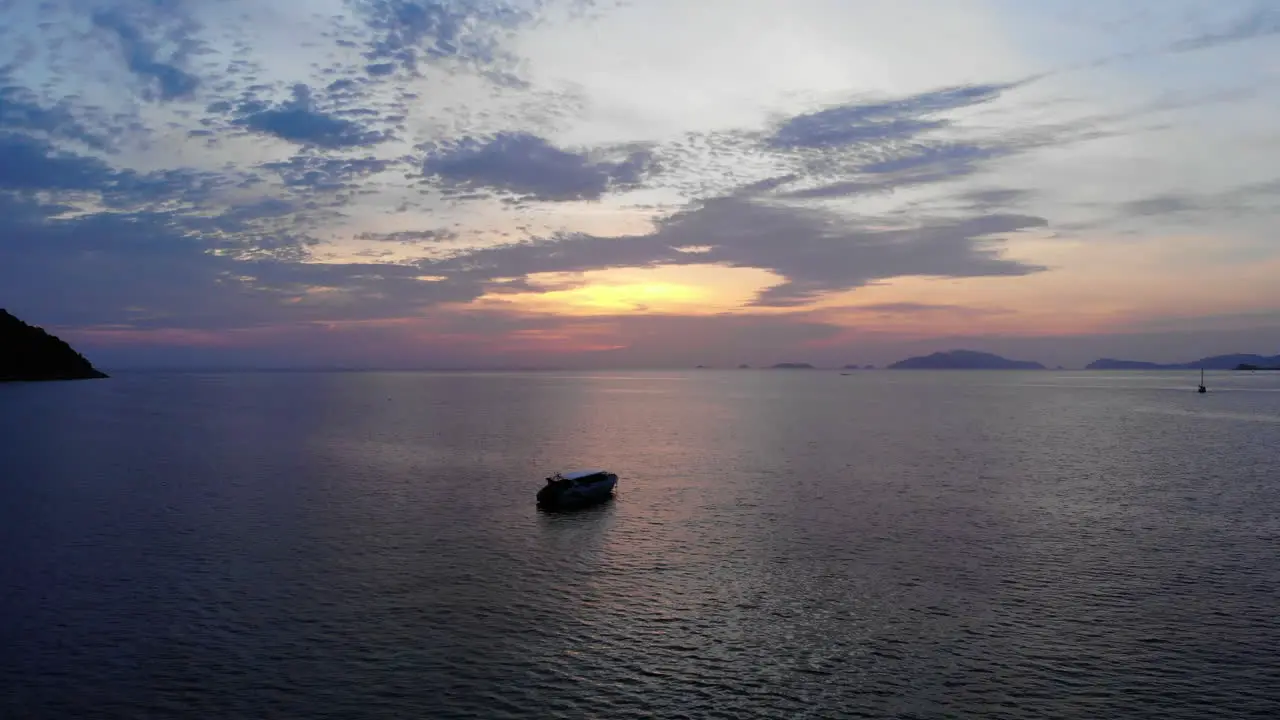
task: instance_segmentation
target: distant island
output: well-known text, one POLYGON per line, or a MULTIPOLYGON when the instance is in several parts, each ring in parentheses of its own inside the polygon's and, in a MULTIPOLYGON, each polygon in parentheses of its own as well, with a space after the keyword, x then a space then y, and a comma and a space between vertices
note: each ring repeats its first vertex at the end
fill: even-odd
POLYGON ((1244 363, 1242 363, 1235 368, 1235 370, 1242 371, 1280 371, 1280 365, 1274 366, 1260 366, 1244 363))
POLYGON ((106 374, 93 367, 91 363, 62 340, 35 326, 31 326, 0 308, 0 382, 62 380, 107 378, 106 374))
POLYGON ((1280 355, 1270 357, 1253 354, 1229 354, 1202 358, 1191 362, 1162 364, 1149 362, 1103 358, 1091 363, 1085 368, 1091 370, 1194 370, 1198 369, 1217 370, 1267 369, 1280 366, 1280 355))
POLYGON ((814 369, 814 366, 808 363, 778 363, 772 366, 773 369, 814 369))
POLYGON ((939 352, 924 356, 911 357, 888 366, 888 369, 965 370, 1044 370, 1044 366, 1037 362, 1012 360, 993 354, 968 350, 953 350, 945 352, 939 352))
POLYGON ((845 365, 842 369, 849 370, 853 370, 866 369, 868 370, 875 369, 874 365, 869 365, 862 366, 855 364, 845 365))

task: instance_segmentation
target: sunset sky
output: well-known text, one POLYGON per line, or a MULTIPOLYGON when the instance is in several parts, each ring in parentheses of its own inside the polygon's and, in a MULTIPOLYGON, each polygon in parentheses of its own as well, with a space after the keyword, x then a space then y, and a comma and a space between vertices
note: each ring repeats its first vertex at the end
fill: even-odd
POLYGON ((599 367, 883 363, 914 353, 965 347, 1074 367, 1100 356, 1179 361, 1224 352, 1280 353, 1280 3, 1257 0, 0 0, 0 307, 61 335, 101 366, 599 367))

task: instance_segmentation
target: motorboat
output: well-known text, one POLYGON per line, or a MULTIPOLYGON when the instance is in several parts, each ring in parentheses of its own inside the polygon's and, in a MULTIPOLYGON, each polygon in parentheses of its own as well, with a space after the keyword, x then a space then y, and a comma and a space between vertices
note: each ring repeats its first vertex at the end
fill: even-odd
POLYGON ((586 506, 606 501, 611 498, 618 479, 616 474, 603 470, 580 470, 563 473, 557 473, 546 479, 546 484, 537 492, 537 504, 541 507, 552 509, 560 509, 586 506))

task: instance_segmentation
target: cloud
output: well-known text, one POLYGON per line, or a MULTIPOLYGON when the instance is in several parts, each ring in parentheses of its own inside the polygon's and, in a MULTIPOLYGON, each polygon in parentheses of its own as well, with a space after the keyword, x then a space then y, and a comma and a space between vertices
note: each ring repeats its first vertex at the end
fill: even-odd
POLYGON ((341 158, 312 155, 295 155, 287 161, 266 163, 260 167, 277 173, 288 187, 316 190, 341 190, 348 189, 354 179, 363 178, 383 172, 393 163, 389 161, 370 157, 360 158, 341 158))
POLYGON ((1237 42, 1273 36, 1280 33, 1280 12, 1269 3, 1260 3, 1255 9, 1220 30, 1203 34, 1176 42, 1169 48, 1176 52, 1185 52, 1209 48, 1237 42))
POLYGON ((877 231, 834 230, 820 225, 817 217, 792 215, 795 228, 787 235, 772 238, 772 243, 760 236, 749 246, 725 253, 729 262, 736 265, 768 268, 787 278, 788 282, 765 290, 756 301, 756 305, 793 306, 805 304, 824 293, 856 288, 877 280, 908 276, 958 277, 1017 276, 1043 271, 1047 267, 1004 259, 990 237, 1048 225, 1042 218, 1016 215, 987 215, 955 220, 940 220, 901 230, 877 231))
POLYGON ((82 204, 87 200, 115 210, 121 209, 136 210, 150 205, 178 203, 190 210, 204 208, 215 195, 236 182, 234 176, 183 169, 161 170, 145 173, 127 169, 118 170, 100 159, 59 149, 47 140, 19 133, 0 131, 0 190, 24 195, 46 193, 82 204))
POLYGON ((293 100, 273 107, 255 101, 242 104, 237 110, 239 117, 235 120, 235 124, 255 132, 273 136, 302 145, 332 150, 374 146, 388 139, 385 133, 367 129, 356 123, 315 109, 310 88, 303 83, 293 86, 293 100))
POLYGON ((1275 195, 1280 194, 1280 178, 1263 181, 1233 184, 1216 191, 1170 190, 1128 200, 1096 203, 1090 207, 1102 208, 1104 212, 1087 221, 1069 224, 1069 229, 1094 230, 1105 228, 1125 227, 1128 234, 1159 227, 1175 225, 1184 231, 1190 227, 1209 228, 1221 227, 1223 215, 1239 220, 1254 220, 1270 216, 1273 212, 1275 195))
MULTIPOLYGON (((970 145, 943 147, 922 147, 917 150, 903 151, 896 157, 852 168, 848 172, 859 179, 845 180, 778 193, 776 197, 805 200, 875 195, 913 187, 953 182, 978 173, 983 167, 982 162, 1012 155, 1026 148, 1010 144, 981 147, 970 145)), ((991 207, 995 205, 989 198, 984 202, 980 196, 961 193, 957 197, 972 201, 979 207, 991 207)), ((1022 190, 1006 190, 1005 197, 1027 193, 1022 190)))
POLYGON ((9 130, 35 132, 54 138, 78 141, 94 149, 105 150, 109 148, 109 142, 90 130, 76 118, 66 102, 49 107, 43 106, 34 92, 24 87, 6 84, 8 80, 0 73, 0 130, 9 130))
POLYGON ((1043 271, 1044 267, 1005 259, 994 236, 1047 225, 1043 218, 1018 215, 982 215, 965 218, 925 221, 913 227, 884 229, 830 212, 728 195, 664 219, 652 234, 610 238, 579 234, 482 249, 444 259, 421 262, 424 272, 471 278, 519 277, 540 273, 673 264, 714 264, 770 270, 787 280, 762 292, 754 303, 763 306, 786 307, 802 305, 825 293, 856 288, 877 280, 914 275, 950 277, 1013 276, 1043 271), (680 249, 699 245, 707 251, 691 254, 680 249))
POLYGON ((953 175, 966 171, 977 161, 990 159, 1012 151, 1008 146, 982 146, 966 143, 915 143, 904 149, 894 149, 889 157, 857 167, 858 172, 877 174, 889 174, 915 170, 925 167, 943 168, 953 175))
MULTIPOLYGON (((284 324, 450 315, 425 336, 442 344, 465 334, 474 348, 515 348, 562 333, 601 348, 656 331, 663 339, 640 354, 655 360, 685 332, 740 343, 757 326, 778 344, 830 339, 840 324, 944 326, 988 309, 910 301, 904 277, 1008 277, 1054 270, 1088 284, 1085 257, 1116 232, 1204 226, 1203 237, 1262 256, 1273 197, 1267 62, 1216 68, 1210 55, 1169 56, 1167 35, 1126 36, 1128 24, 1103 39, 1048 21, 1053 10, 991 16, 990 3, 965 4, 944 22, 894 12, 868 32, 832 18, 829 2, 788 6, 787 23, 776 23, 755 4, 693 11, 678 3, 635 3, 610 18, 583 20, 577 0, 333 0, 329 3, 163 0, 97 0, 87 9, 66 1, 1 3, 0 72, 0 288, 60 321, 211 333, 284 324), (738 319, 605 319, 609 332, 574 320, 521 317, 564 300, 523 297, 484 317, 439 306, 512 292, 541 293, 600 278, 550 285, 541 274, 678 265, 700 292, 718 293, 744 276, 777 278, 738 319), (1018 41, 1052 31, 1074 55, 1155 46, 1143 61, 1018 78, 1065 61, 1054 43, 1018 41), (819 318, 805 304, 877 283, 855 299, 891 299, 819 318), (1047 227, 1069 233, 1094 214, 1107 216, 1066 243, 1027 242, 1005 255, 1016 234, 1047 227), (661 35, 670 47, 642 68, 634 60, 655 57, 644 39, 661 35), (1080 148, 1066 146, 1104 130, 1124 137, 1080 148), (689 271, 701 264, 762 272, 689 271), (762 61, 751 43, 776 49, 762 61), (493 247, 494 238, 535 238, 493 247)), ((1274 35, 1276 13, 1263 9, 1233 24, 1207 25, 1182 50, 1274 35)), ((1012 283, 956 283, 957 292, 1019 292, 1012 283)), ((1034 312, 1004 297, 1022 319, 1034 312)))
POLYGON ((403 231, 388 233, 362 233, 356 236, 357 240, 387 242, 395 242, 405 244, 435 243, 456 241, 460 236, 457 232, 446 229, 403 231))
POLYGON ((989 102, 1016 85, 1012 84, 988 84, 956 87, 926 92, 889 102, 841 105, 793 117, 781 124, 766 140, 767 145, 776 149, 821 149, 908 139, 929 131, 948 127, 949 121, 936 115, 943 112, 989 102))
POLYGON ((157 88, 159 98, 166 101, 191 98, 200 84, 199 79, 170 62, 164 62, 157 59, 157 47, 146 39, 135 25, 120 13, 112 11, 99 11, 92 14, 94 26, 113 32, 117 38, 127 66, 130 71, 147 81, 144 97, 154 99, 157 88))
POLYGON ((259 237, 252 222, 290 209, 269 203, 253 205, 204 220, 163 212, 97 213, 66 218, 54 217, 61 209, 0 196, 0 234, 5 246, 5 262, 0 264, 0 287, 50 325, 123 325, 133 328, 177 328, 216 330, 334 319, 368 319, 398 315, 416 306, 473 300, 484 292, 480 285, 461 280, 447 283, 423 282, 416 267, 376 263, 312 263, 296 249, 307 246, 307 238, 282 232, 259 237), (274 241, 279 252, 263 253, 274 241))
POLYGON ((890 303, 879 303, 851 306, 847 310, 857 312, 869 312, 890 315, 910 315, 936 313, 941 313, 965 315, 987 315, 1008 313, 1008 310, 996 308, 982 308, 948 304, 935 304, 911 302, 892 302, 890 303))
POLYGON ((1121 214, 1127 216, 1149 216, 1175 214, 1197 209, 1197 204, 1188 198, 1172 195, 1161 195, 1123 203, 1120 207, 1121 214))
POLYGON ((352 4, 363 19, 371 36, 364 53, 366 58, 381 65, 393 63, 415 73, 419 64, 439 60, 456 60, 478 67, 489 67, 507 59, 500 50, 502 36, 508 31, 533 20, 535 4, 505 0, 352 0, 352 4))
POLYGON ((1024 202, 1033 195, 1032 191, 1022 188, 985 188, 961 192, 956 196, 960 200, 969 204, 973 209, 987 211, 997 208, 1013 206, 1024 202))
POLYGON ((115 177, 114 172, 104 161, 57 150, 50 142, 26 135, 12 132, 0 132, 0 189, 22 191, 88 191, 108 187, 115 177))
MULTIPOLYGON (((1003 160, 1038 149, 1057 148, 1122 133, 1119 124, 1135 115, 1122 113, 1085 116, 1064 122, 1031 124, 995 132, 980 128, 959 128, 949 119, 938 119, 929 129, 948 128, 946 135, 969 135, 969 139, 948 139, 937 137, 878 137, 875 128, 860 132, 861 139, 851 145, 822 145, 819 139, 814 147, 789 146, 783 157, 796 171, 763 182, 753 193, 793 200, 822 200, 887 195, 897 190, 952 183, 992 170, 993 161, 1003 160)), ((920 101, 918 97, 874 106, 878 112, 887 107, 901 107, 899 119, 910 109, 931 112, 936 108, 963 101, 986 102, 1015 84, 982 86, 965 93, 947 91, 920 101)), ((967 199, 977 207, 993 207, 992 203, 967 199)), ((957 199, 965 200, 964 191, 957 189, 957 199)), ((925 128, 923 123, 910 123, 913 127, 925 128)))
POLYGON ((629 149, 622 159, 593 158, 590 153, 563 150, 536 136, 526 133, 500 133, 486 140, 467 138, 433 148, 423 163, 424 174, 447 188, 464 192, 484 189, 513 193, 547 201, 598 200, 607 192, 636 187, 652 168, 652 154, 646 149, 629 149))
POLYGON ((916 169, 906 172, 884 174, 864 180, 845 180, 837 182, 778 193, 777 197, 791 199, 819 199, 834 198, 890 192, 900 188, 952 181, 975 170, 973 165, 963 165, 958 167, 931 169, 916 169))

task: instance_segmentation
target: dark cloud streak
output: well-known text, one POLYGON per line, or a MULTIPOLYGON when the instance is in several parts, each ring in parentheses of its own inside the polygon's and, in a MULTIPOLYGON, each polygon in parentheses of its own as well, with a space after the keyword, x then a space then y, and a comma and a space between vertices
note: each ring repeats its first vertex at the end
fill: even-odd
POLYGON ((287 187, 334 191, 352 189, 354 180, 371 176, 384 171, 393 164, 389 161, 371 157, 359 158, 339 158, 305 154, 294 156, 287 161, 268 163, 261 166, 278 174, 287 187))
POLYGON ((652 167, 652 157, 648 149, 631 149, 622 160, 594 159, 590 154, 557 148, 541 138, 527 133, 502 133, 487 139, 466 138, 430 149, 423 164, 424 175, 449 189, 463 192, 484 189, 508 192, 548 201, 597 200, 608 192, 637 187, 652 167))
POLYGON ((357 240, 386 242, 394 242, 404 244, 439 243, 444 243, 458 240, 460 236, 457 232, 446 229, 437 229, 433 230, 425 230, 403 231, 388 233, 362 233, 356 236, 357 240))
MULTIPOLYGON (((95 26, 112 32, 118 40, 127 66, 130 71, 158 87, 158 97, 163 100, 187 99, 193 96, 200 83, 198 78, 172 63, 159 61, 155 44, 147 40, 135 25, 121 13, 112 11, 97 11, 92 18, 95 26)), ((150 99, 156 97, 149 84, 145 95, 150 99)))
POLYGON ((233 123, 249 130, 303 145, 331 150, 374 146, 389 138, 385 133, 365 128, 353 121, 340 118, 316 109, 310 88, 304 84, 294 85, 292 100, 276 106, 270 106, 259 101, 243 102, 237 109, 239 116, 233 123))
POLYGON ((986 215, 921 223, 918 227, 888 230, 859 227, 853 220, 817 210, 730 196, 705 202, 701 207, 668 217, 652 234, 608 238, 577 234, 483 249, 421 264, 424 272, 474 280, 525 276, 536 273, 571 272, 623 267, 649 267, 666 264, 714 264, 765 269, 784 277, 786 281, 763 292, 754 304, 781 307, 801 305, 824 293, 853 289, 877 280, 916 275, 959 277, 1025 275, 1047 269, 1003 258, 990 237, 1047 225, 1042 218, 1017 215, 986 215), (709 246, 707 253, 680 252, 679 247, 709 246))
POLYGON ((0 132, 0 189, 20 191, 90 191, 109 187, 116 174, 108 165, 100 160, 60 151, 47 141, 20 133, 0 132))
POLYGON ((846 104, 796 116, 782 123, 765 142, 769 147, 783 150, 837 148, 851 145, 909 139, 929 131, 946 128, 950 121, 934 116, 939 113, 985 103, 996 99, 1017 84, 988 84, 949 88, 927 92, 888 102, 846 104))
POLYGON ((7 84, 6 78, 0 73, 0 129, 40 133, 55 138, 77 141, 97 150, 108 150, 111 146, 104 138, 90 130, 76 118, 66 101, 46 108, 33 91, 20 86, 7 84))
POLYGON ((448 60, 460 62, 503 78, 499 66, 513 61, 500 50, 503 33, 536 19, 529 4, 507 0, 348 0, 362 18, 370 35, 364 56, 377 66, 392 64, 416 73, 420 63, 448 60))
POLYGON ((1211 48, 1238 42, 1274 36, 1280 33, 1280 11, 1270 2, 1258 4, 1255 9, 1224 28, 1215 32, 1206 33, 1174 43, 1169 49, 1175 52, 1186 52, 1211 48))
POLYGON ((448 283, 422 282, 415 267, 375 263, 325 264, 302 262, 306 256, 289 250, 307 244, 307 239, 285 233, 257 236, 253 222, 289 209, 268 203, 250 206, 208 220, 161 212, 99 213, 64 219, 53 217, 63 209, 0 195, 0 237, 6 262, 0 264, 0 297, 20 298, 50 324, 83 326, 121 324, 136 328, 229 329, 328 319, 370 319, 397 315, 412 307, 450 301, 465 302, 482 294, 480 285, 462 280, 448 283), (270 242, 279 244, 278 253, 261 253, 270 242), (225 250, 250 250, 248 255, 225 250))

